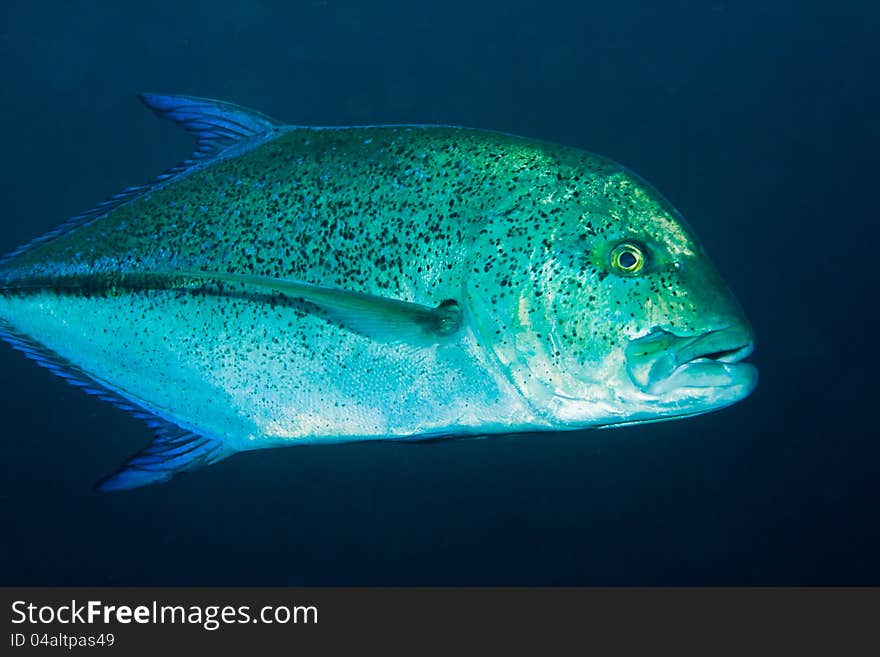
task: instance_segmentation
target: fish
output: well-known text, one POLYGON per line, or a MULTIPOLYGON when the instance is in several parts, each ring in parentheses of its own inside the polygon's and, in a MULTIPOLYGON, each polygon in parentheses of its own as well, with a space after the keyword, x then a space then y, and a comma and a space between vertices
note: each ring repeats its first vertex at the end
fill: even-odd
POLYGON ((0 259, 0 338, 74 385, 141 418, 156 432, 154 440, 96 486, 101 490, 121 490, 163 482, 243 451, 284 446, 375 440, 409 442, 614 427, 690 417, 728 406, 748 396, 757 385, 757 368, 744 360, 754 349, 754 332, 741 307, 679 211, 646 181, 617 162, 579 149, 506 133, 449 125, 293 126, 232 103, 197 97, 149 93, 138 96, 151 111, 190 132, 197 145, 191 157, 144 185, 129 188, 0 259))

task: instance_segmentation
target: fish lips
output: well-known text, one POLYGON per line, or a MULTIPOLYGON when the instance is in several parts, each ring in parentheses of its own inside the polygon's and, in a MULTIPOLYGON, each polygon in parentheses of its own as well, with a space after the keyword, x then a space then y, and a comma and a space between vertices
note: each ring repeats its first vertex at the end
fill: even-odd
POLYGON ((752 391, 757 383, 757 369, 751 364, 742 362, 753 350, 754 344, 752 331, 748 326, 733 325, 722 328, 709 330, 697 335, 682 336, 657 328, 644 337, 630 341, 625 350, 627 371, 631 380, 641 391, 654 396, 665 396, 682 389, 726 389, 737 398, 745 397, 752 391))

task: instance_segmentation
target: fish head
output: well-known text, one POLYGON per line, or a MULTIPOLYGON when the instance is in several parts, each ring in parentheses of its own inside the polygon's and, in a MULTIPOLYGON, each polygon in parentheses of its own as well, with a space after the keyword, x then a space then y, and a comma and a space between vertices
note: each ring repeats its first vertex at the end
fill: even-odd
MULTIPOLYGON (((757 369, 742 360, 753 351, 754 333, 742 309, 684 219, 656 190, 631 172, 607 162, 601 173, 572 182, 560 174, 563 184, 555 190, 556 210, 538 209, 538 214, 554 217, 552 221, 529 223, 530 230, 544 229, 529 239, 524 231, 507 228, 503 249, 510 252, 503 286, 497 277, 479 276, 468 285, 477 328, 512 382, 551 428, 625 425, 685 417, 722 408, 746 397, 757 384, 757 369)), ((490 239, 490 244, 499 245, 500 236, 490 239)))

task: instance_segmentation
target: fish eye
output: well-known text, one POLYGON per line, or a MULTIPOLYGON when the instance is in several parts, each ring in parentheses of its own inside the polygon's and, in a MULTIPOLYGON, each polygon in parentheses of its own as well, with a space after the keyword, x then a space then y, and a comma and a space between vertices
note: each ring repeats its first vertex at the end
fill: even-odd
POLYGON ((612 268, 623 274, 632 275, 639 273, 644 266, 645 260, 645 254, 643 248, 638 245, 631 242, 623 242, 614 247, 611 253, 611 264, 612 268))

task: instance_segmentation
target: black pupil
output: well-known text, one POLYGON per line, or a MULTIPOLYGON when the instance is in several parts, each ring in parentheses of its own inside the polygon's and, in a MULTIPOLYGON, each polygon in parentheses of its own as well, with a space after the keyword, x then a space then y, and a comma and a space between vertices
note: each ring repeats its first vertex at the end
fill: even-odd
POLYGON ((637 263, 637 258, 631 251, 625 251, 621 253, 618 260, 620 265, 623 269, 632 269, 637 263))

